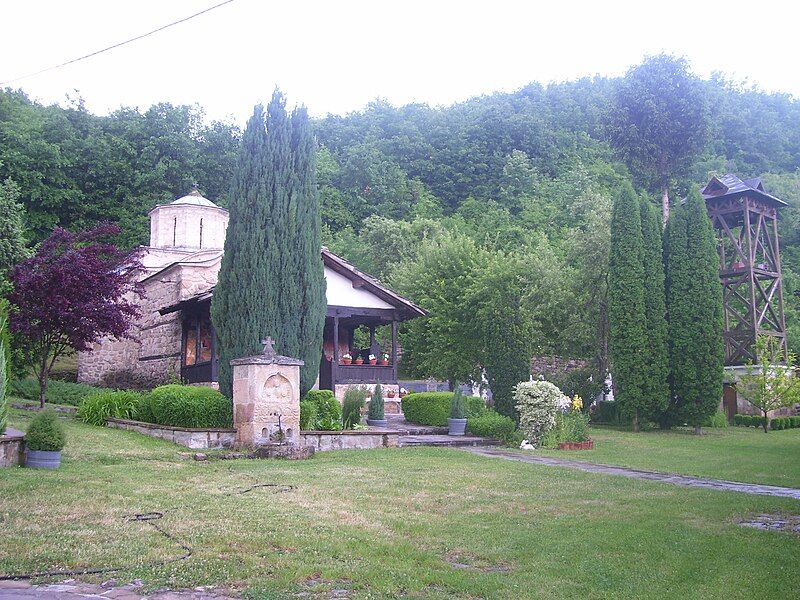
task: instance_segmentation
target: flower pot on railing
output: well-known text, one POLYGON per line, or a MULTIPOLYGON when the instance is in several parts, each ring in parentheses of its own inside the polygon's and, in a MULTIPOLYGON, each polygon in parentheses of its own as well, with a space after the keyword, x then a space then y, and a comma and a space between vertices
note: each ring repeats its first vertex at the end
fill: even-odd
POLYGON ((745 268, 745 263, 740 261, 736 262, 734 262, 732 266, 733 269, 736 270, 745 268))
POLYGON ((372 365, 377 365, 377 359, 371 359, 370 361, 369 359, 369 364, 372 365))
POLYGON ((354 364, 357 365, 362 365, 364 364, 364 360, 362 358, 358 358, 354 360, 354 364))
POLYGON ((396 395, 397 394, 393 391, 391 390, 387 392, 387 397, 390 398, 394 398, 396 395))
POLYGON ((381 365, 379 366, 388 366, 389 364, 388 360, 381 360, 379 364, 381 365))

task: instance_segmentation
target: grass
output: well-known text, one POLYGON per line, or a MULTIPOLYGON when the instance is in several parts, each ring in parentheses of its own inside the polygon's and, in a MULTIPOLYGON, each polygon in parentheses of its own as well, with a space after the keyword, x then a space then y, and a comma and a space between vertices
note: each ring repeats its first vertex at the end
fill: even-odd
POLYGON ((738 427, 718 428, 704 428, 704 435, 698 436, 688 429, 677 429, 669 431, 654 430, 640 433, 604 426, 592 426, 589 433, 595 442, 595 450, 570 452, 553 450, 536 450, 540 454, 583 461, 744 482, 775 485, 800 488, 800 429, 764 432, 759 429, 738 427))
MULTIPOLYGON (((189 587, 214 584, 243 592, 249 598, 325 597, 332 589, 347 589, 350 598, 775 598, 795 595, 800 552, 797 535, 742 528, 735 519, 755 513, 800 513, 800 501, 691 489, 480 457, 456 450, 424 448, 322 453, 307 461, 195 461, 180 454, 186 449, 130 432, 92 427, 67 418, 68 442, 61 470, 50 472, 21 469, 0 469, 0 574, 49 569, 125 566, 114 578, 121 583, 140 577, 150 586, 189 587), (154 568, 151 563, 180 555, 182 549, 146 524, 127 520, 132 513, 161 510, 165 515, 157 524, 195 550, 189 559, 154 568), (265 482, 297 487, 282 494, 268 488, 237 492, 265 482)), ((31 413, 12 411, 12 425, 25 430, 31 413)))

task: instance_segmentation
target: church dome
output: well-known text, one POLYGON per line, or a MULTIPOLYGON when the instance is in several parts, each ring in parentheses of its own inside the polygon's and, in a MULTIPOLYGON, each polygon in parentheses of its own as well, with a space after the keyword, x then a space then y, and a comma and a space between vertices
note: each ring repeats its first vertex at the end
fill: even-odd
POLYGON ((216 204, 201 195, 201 194, 195 187, 189 194, 177 199, 170 204, 175 205, 189 205, 210 207, 219 208, 216 204))

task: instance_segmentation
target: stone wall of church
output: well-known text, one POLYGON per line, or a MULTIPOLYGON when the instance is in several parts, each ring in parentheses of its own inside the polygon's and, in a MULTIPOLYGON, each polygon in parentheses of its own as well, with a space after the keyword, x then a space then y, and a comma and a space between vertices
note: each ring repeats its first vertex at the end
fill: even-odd
POLYGON ((141 315, 134 325, 132 338, 120 340, 104 339, 94 344, 91 351, 80 353, 78 357, 78 382, 109 387, 122 387, 147 388, 157 386, 180 376, 182 327, 180 312, 161 315, 158 310, 194 296, 208 289, 216 283, 219 266, 218 259, 210 264, 194 265, 189 264, 177 265, 145 280, 143 284, 143 296, 139 301, 141 315))

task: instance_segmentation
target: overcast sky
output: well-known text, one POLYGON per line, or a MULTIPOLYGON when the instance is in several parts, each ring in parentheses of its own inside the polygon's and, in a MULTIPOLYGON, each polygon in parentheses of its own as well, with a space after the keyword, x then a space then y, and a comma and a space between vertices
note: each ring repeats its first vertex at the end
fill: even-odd
MULTIPOLYGON (((257 102, 268 99, 276 83, 288 94, 290 103, 304 103, 314 115, 355 111, 378 96, 396 104, 423 102, 438 106, 495 91, 512 91, 532 81, 546 83, 597 74, 618 76, 645 56, 663 51, 688 57, 695 72, 704 77, 715 70, 766 89, 800 95, 797 2, 765 0, 755 3, 687 1, 580 2, 561 0, 543 2, 403 0, 393 1, 236 0, 232 3, 144 39, 78 63, 10 84, 44 103, 62 102, 77 89, 91 111, 103 114, 124 105, 144 108, 161 101, 202 105, 209 118, 232 118, 242 125, 257 102)), ((217 4, 220 0, 0 0, 0 81, 5 81, 98 50, 217 4)))

